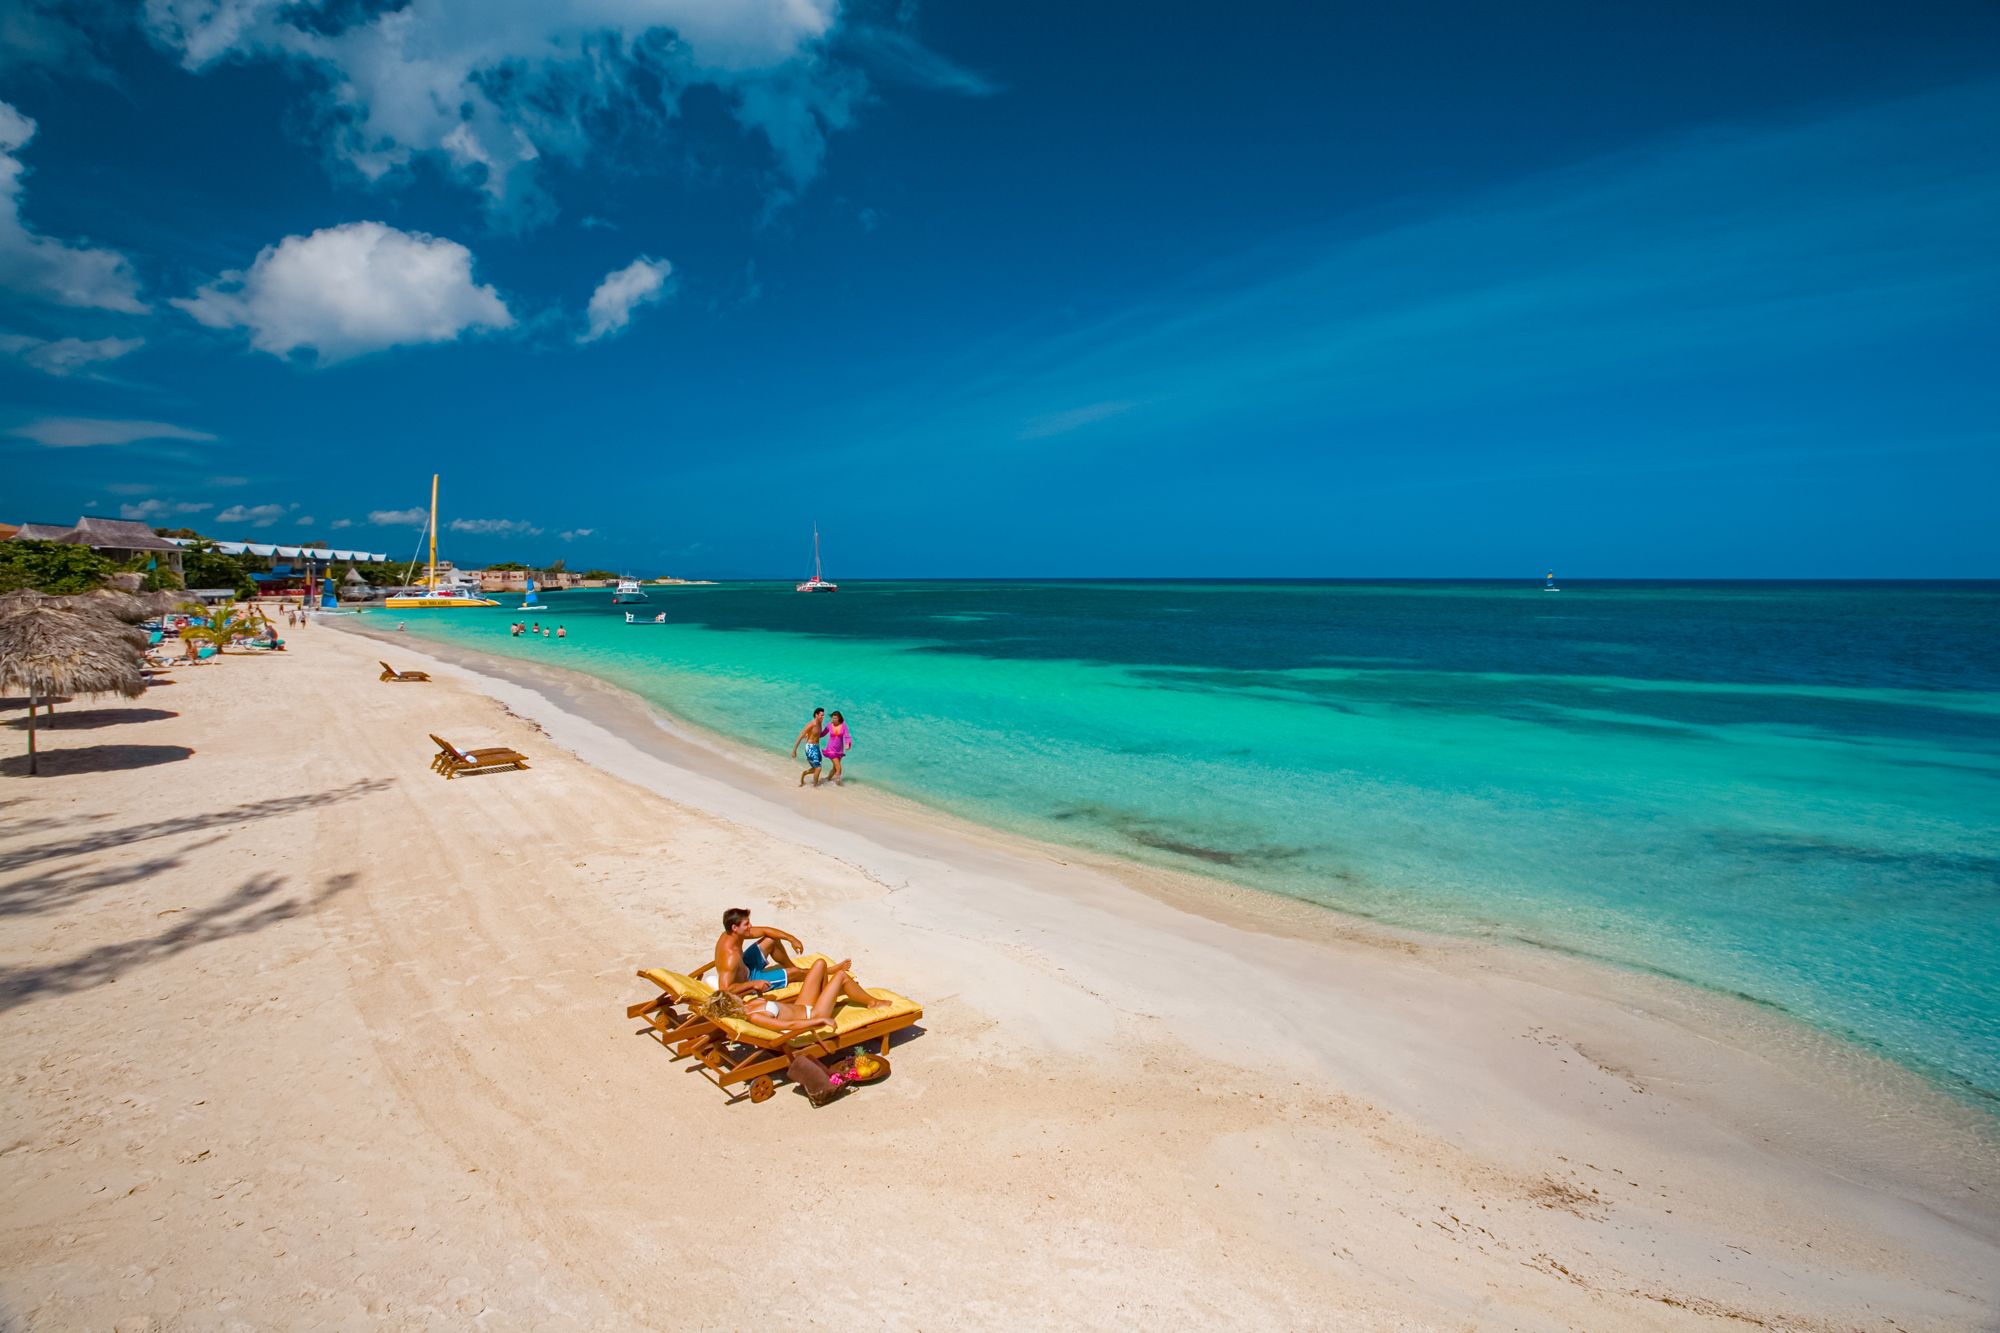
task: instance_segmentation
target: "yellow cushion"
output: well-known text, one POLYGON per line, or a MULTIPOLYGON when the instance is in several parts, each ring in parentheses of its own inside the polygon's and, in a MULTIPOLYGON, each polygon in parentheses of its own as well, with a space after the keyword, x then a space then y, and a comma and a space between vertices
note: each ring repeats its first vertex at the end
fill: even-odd
MULTIPOLYGON (((924 1012, 916 1002, 884 988, 867 988, 872 996, 892 1001, 887 1007, 879 1009, 843 1002, 835 1009, 833 1027, 837 1039, 884 1020, 893 1019, 915 1022, 924 1012)), ((734 1041, 766 1047, 812 1045, 826 1036, 825 1026, 788 1036, 745 1019, 719 1019, 716 1023, 734 1041)), ((716 993, 713 987, 688 975, 663 969, 644 969, 637 974, 678 1001, 698 1010, 716 993)), ((775 991, 743 999, 747 1011, 766 998, 787 1002, 795 999, 802 987, 798 982, 775 991)), ((796 960, 808 969, 814 961, 833 961, 815 953, 796 960)))
POLYGON ((656 985, 678 1001, 700 1005, 715 993, 712 987, 687 975, 662 969, 647 969, 639 972, 640 977, 656 985))
MULTIPOLYGON (((886 1008, 874 1009, 862 1005, 843 1003, 836 1008, 833 1018, 835 1041, 847 1039, 854 1033, 885 1020, 897 1020, 900 1025, 922 1018, 922 1008, 913 1000, 882 988, 868 988, 871 995, 892 1001, 886 1008)), ((770 1048, 782 1045, 789 1047, 808 1046, 826 1038, 825 1026, 788 1036, 745 1019, 721 1019, 716 1022, 734 1041, 770 1048)))

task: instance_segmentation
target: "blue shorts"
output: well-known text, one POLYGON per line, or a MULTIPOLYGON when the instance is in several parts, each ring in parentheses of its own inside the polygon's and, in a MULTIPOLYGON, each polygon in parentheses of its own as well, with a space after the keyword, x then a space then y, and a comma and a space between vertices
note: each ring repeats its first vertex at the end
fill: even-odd
POLYGON ((743 949, 743 962, 750 981, 767 983, 774 990, 787 985, 789 980, 785 969, 768 965, 759 946, 752 944, 743 949))
POLYGON ((816 743, 809 743, 805 750, 805 757, 807 765, 814 770, 822 766, 822 752, 820 746, 816 743))

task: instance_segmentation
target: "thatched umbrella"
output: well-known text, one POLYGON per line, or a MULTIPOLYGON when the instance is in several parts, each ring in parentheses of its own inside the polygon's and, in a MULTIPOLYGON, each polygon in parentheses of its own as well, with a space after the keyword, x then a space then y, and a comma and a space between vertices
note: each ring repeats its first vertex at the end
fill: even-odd
POLYGON ((152 618, 155 613, 152 606, 151 594, 135 594, 111 588, 99 588, 76 600, 83 604, 78 609, 96 613, 130 624, 136 624, 152 618))
POLYGON ((136 698, 146 686, 139 669, 139 646, 145 636, 101 617, 51 603, 64 599, 46 599, 39 602, 10 598, 0 613, 0 685, 22 686, 29 696, 29 773, 38 772, 35 722, 38 699, 52 695, 116 693, 136 698))
MULTIPOLYGON (((51 607, 86 616, 92 624, 127 641, 136 655, 142 657, 149 644, 142 632, 125 628, 147 618, 147 599, 163 594, 132 594, 109 588, 100 588, 85 594, 57 595, 26 588, 0 596, 0 619, 27 608, 51 607)), ((54 714, 54 698, 48 698, 42 704, 51 718, 54 714)))
POLYGON ((66 599, 31 589, 24 588, 0 595, 0 615, 36 606, 51 605, 63 605, 66 599))

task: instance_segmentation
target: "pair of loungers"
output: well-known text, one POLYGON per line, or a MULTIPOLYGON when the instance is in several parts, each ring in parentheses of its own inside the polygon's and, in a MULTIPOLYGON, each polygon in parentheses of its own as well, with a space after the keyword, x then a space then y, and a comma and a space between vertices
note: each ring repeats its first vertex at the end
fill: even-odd
POLYGON ((397 671, 387 663, 378 659, 378 664, 383 668, 379 680, 386 682, 400 682, 427 683, 431 680, 427 673, 418 671, 397 671))
MULTIPOLYGON (((641 969, 637 975, 662 991, 656 999, 627 1007, 627 1019, 643 1019, 651 1035, 678 1058, 694 1058, 705 1077, 725 1091, 742 1088, 731 1100, 747 1095, 753 1103, 765 1101, 775 1093, 772 1075, 782 1074, 801 1053, 825 1061, 846 1050, 877 1042, 886 1056, 892 1035, 913 1025, 924 1016, 920 1005, 904 996, 879 988, 868 988, 871 995, 891 1002, 883 1009, 842 1003, 825 1026, 798 1033, 782 1033, 762 1027, 747 1018, 708 1018, 702 1010, 715 990, 699 978, 713 965, 706 964, 691 975, 659 969, 641 969)), ((793 999, 801 988, 795 983, 770 994, 778 1000, 793 999)), ((824 956, 813 954, 797 961, 807 968, 824 956)))
POLYGON ((431 762, 431 770, 449 779, 464 775, 529 767, 526 756, 508 747, 489 747, 471 750, 463 750, 432 733, 429 738, 439 747, 431 762))

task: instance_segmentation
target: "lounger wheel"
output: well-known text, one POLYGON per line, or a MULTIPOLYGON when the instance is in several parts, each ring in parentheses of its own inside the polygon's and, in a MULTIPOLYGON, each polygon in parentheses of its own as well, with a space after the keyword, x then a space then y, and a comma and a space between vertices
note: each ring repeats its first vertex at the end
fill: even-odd
POLYGON ((750 1082, 749 1089, 750 1099, 754 1104, 763 1102, 775 1095, 775 1087, 769 1076, 760 1076, 750 1082))

